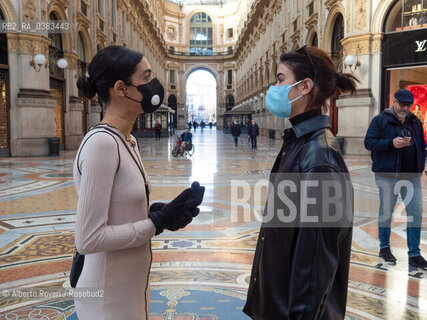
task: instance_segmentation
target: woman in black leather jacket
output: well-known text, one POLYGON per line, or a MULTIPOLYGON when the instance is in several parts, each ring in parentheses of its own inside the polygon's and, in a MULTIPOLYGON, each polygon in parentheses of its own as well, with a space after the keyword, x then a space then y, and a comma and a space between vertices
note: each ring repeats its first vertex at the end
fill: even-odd
POLYGON ((277 83, 268 90, 266 98, 267 109, 277 117, 289 117, 292 127, 284 131, 283 146, 274 164, 270 177, 269 192, 255 254, 246 304, 243 311, 253 319, 271 320, 300 319, 344 319, 346 305, 352 235, 353 207, 353 191, 349 174, 336 139, 330 131, 330 118, 326 115, 331 101, 335 100, 341 91, 356 92, 356 79, 353 75, 337 73, 330 57, 323 51, 317 48, 304 46, 296 51, 282 54, 277 71, 277 83))

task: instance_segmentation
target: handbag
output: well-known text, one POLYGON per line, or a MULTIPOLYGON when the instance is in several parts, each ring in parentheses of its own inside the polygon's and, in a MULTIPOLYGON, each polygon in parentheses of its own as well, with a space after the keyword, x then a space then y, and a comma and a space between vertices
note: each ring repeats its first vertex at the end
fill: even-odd
POLYGON ((84 263, 85 255, 80 254, 77 250, 77 248, 75 248, 72 265, 70 273, 70 283, 72 288, 75 288, 82 271, 84 263))
MULTIPOLYGON (((70 274, 70 284, 72 288, 75 288, 84 266, 85 255, 79 253, 75 247, 70 274)), ((116 142, 119 156, 119 164, 116 173, 117 173, 120 167, 120 155, 119 146, 116 139, 108 132, 110 132, 120 138, 134 161, 138 167, 143 177, 145 186, 147 200, 147 204, 149 207, 149 196, 148 185, 146 181, 145 175, 142 168, 142 164, 138 164, 128 146, 122 137, 112 130, 104 127, 102 128, 108 131, 98 131, 94 133, 86 139, 80 150, 81 151, 84 145, 90 137, 99 132, 104 132, 112 136, 116 142)), ((77 167, 80 174, 82 173, 78 167, 80 152, 79 152, 77 160, 77 167)), ((98 126, 94 126, 91 130, 96 128, 98 126)))

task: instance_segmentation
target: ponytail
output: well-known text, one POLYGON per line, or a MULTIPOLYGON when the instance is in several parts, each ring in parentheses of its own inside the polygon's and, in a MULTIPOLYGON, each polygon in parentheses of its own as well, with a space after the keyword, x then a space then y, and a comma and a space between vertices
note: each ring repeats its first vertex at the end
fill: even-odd
POLYGON ((359 81, 354 75, 347 73, 337 73, 336 76, 336 85, 338 89, 342 92, 349 91, 353 96, 356 92, 356 82, 360 82, 359 81))

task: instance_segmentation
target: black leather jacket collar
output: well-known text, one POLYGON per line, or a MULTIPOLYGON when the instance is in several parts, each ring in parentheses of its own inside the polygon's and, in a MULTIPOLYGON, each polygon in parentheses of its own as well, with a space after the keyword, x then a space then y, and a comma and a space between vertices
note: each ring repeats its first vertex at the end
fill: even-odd
POLYGON ((326 128, 330 128, 331 126, 329 117, 324 115, 313 115, 308 111, 298 116, 306 115, 309 116, 308 119, 304 117, 302 121, 295 121, 290 120, 292 125, 292 129, 294 132, 297 138, 299 138, 307 134, 312 133, 320 129, 326 128))

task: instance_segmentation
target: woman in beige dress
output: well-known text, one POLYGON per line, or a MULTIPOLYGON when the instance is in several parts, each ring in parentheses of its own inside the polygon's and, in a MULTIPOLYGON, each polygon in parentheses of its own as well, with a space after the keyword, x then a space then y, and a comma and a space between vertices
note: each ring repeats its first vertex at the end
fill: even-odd
POLYGON ((78 202, 76 216, 76 245, 78 252, 85 255, 84 266, 76 287, 78 289, 88 288, 89 294, 95 292, 101 296, 75 298, 76 313, 80 320, 117 320, 121 319, 132 320, 148 319, 149 311, 149 299, 148 280, 152 257, 151 246, 151 238, 166 229, 173 231, 186 226, 199 212, 198 206, 203 198, 204 188, 196 182, 168 204, 156 203, 149 206, 150 183, 139 153, 136 139, 131 134, 133 124, 140 113, 152 112, 160 106, 164 97, 164 89, 158 80, 152 77, 150 63, 141 53, 119 46, 109 46, 98 52, 89 65, 89 77, 80 78, 77 83, 81 95, 92 98, 97 94, 104 106, 104 117, 99 125, 92 128, 83 139, 75 160, 73 173, 78 196, 78 202))

